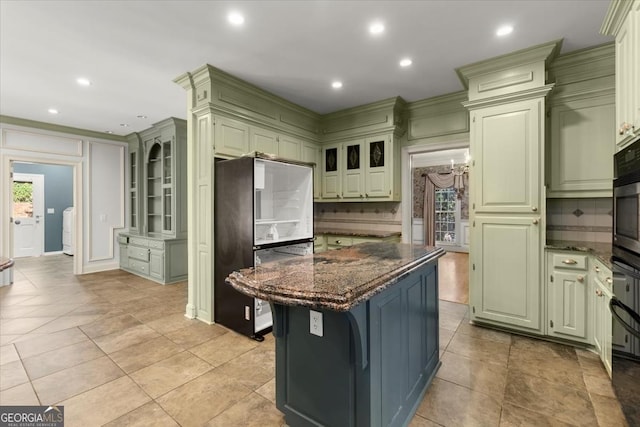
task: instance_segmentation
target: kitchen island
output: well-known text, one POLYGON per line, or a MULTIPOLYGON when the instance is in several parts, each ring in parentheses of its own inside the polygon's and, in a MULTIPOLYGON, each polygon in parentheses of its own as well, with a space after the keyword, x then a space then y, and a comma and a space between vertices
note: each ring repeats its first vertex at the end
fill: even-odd
POLYGON ((271 302, 274 319, 273 331, 276 341, 276 407, 284 413, 288 426, 399 426, 408 424, 439 366, 437 259, 445 253, 439 248, 393 243, 363 243, 334 251, 271 262, 232 273, 227 280, 237 291, 271 302))

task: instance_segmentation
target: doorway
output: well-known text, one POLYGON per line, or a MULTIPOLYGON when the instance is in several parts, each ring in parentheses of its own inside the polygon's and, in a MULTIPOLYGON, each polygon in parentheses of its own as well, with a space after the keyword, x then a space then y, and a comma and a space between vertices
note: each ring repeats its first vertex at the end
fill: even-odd
POLYGON ((44 174, 35 174, 15 173, 13 176, 12 191, 13 209, 12 208, 13 228, 13 258, 41 256, 44 252, 44 231, 45 225, 43 220, 44 214, 44 174))
MULTIPOLYGON (((433 216, 433 225, 431 229, 436 245, 445 249, 446 253, 439 261, 439 299, 468 305, 469 283, 469 256, 468 252, 469 236, 468 212, 469 214, 468 189, 464 188, 464 193, 456 193, 452 188, 436 189, 433 216), (462 198, 457 197, 461 194, 462 198)), ((425 176, 429 173, 446 174, 463 172, 467 159, 469 143, 467 139, 433 144, 429 146, 413 146, 402 148, 402 185, 403 239, 406 243, 425 244, 424 210, 425 176), (452 171, 452 159, 455 166, 452 171)))

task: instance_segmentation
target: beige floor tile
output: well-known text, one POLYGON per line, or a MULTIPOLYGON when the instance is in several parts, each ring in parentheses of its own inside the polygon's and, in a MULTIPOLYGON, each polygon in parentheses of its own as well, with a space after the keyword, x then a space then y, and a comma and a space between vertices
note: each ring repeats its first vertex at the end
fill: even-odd
POLYGON ((529 426, 544 427, 570 427, 574 424, 569 424, 552 417, 550 414, 543 414, 536 412, 505 402, 502 407, 502 412, 500 422, 500 427, 525 427, 529 426))
POLYGON ((275 377, 275 351, 272 349, 264 349, 260 346, 216 368, 216 371, 233 378, 239 383, 252 390, 256 390, 275 377), (248 365, 253 368, 247 369, 248 365))
POLYGON ((35 405, 41 405, 37 397, 30 382, 25 383, 9 389, 0 391, 0 406, 12 406, 35 405))
POLYGON ((0 324, 0 334, 4 335, 21 334, 25 334, 30 332, 55 319, 57 317, 27 317, 29 318, 9 319, 4 319, 0 324))
MULTIPOLYGON (((172 311, 168 311, 166 306, 160 305, 155 305, 147 308, 137 309, 132 305, 130 309, 123 308, 123 305, 119 305, 119 307, 126 311, 130 313, 136 318, 142 322, 149 322, 166 316, 172 311)), ((183 306, 181 311, 185 311, 183 306)))
POLYGON ((597 425, 593 405, 586 390, 581 390, 568 386, 527 375, 515 370, 509 370, 505 395, 505 401, 521 407, 545 414, 552 414, 556 418, 568 423, 575 423, 578 419, 580 425, 589 426, 597 425))
POLYGON ((123 426, 132 427, 179 427, 179 424, 174 420, 155 402, 150 402, 106 424, 105 427, 119 427, 123 426))
POLYGON ((165 337, 161 336, 139 344, 134 345, 110 354, 111 359, 129 374, 143 368, 170 357, 183 351, 184 349, 165 337))
POLYGON ((441 312, 439 315, 439 324, 440 328, 447 329, 454 331, 456 331, 458 327, 462 321, 462 316, 452 314, 445 312, 441 312))
POLYGON ((625 427, 628 425, 622 411, 619 403, 616 398, 607 396, 596 395, 591 395, 592 401, 597 419, 600 427, 625 427))
MULTIPOLYGON (((252 392, 237 382, 234 378, 222 374, 217 370, 213 370, 157 399, 158 403, 182 426, 200 426, 233 405, 245 399, 252 392), (197 412, 192 408, 198 408, 197 412)), ((254 414, 258 419, 260 414, 254 414)))
POLYGON ((131 374, 131 378, 139 384, 154 399, 198 377, 212 369, 212 366, 188 352, 183 352, 178 354, 137 371, 131 374))
POLYGON ((4 390, 29 382, 29 379, 20 359, 6 364, 0 365, 0 390, 4 390))
POLYGON ((48 333, 55 332, 87 324, 92 322, 101 317, 100 315, 69 315, 67 316, 62 316, 38 328, 33 331, 35 333, 48 333))
POLYGON ((453 337, 455 333, 455 332, 448 329, 439 328, 439 346, 441 350, 445 350, 453 337))
POLYGON ((46 352, 83 341, 88 341, 88 337, 77 328, 71 328, 71 329, 39 336, 35 336, 22 341, 17 341, 15 345, 18 352, 22 358, 25 358, 46 352))
POLYGON ((84 341, 79 343, 27 358, 23 359, 23 364, 31 380, 43 377, 64 369, 92 360, 105 356, 105 354, 93 343, 89 341, 84 341))
POLYGON ((415 415, 410 422, 408 427, 441 427, 440 425, 433 422, 424 418, 419 415, 415 415))
POLYGON ((80 329, 92 339, 109 334, 120 332, 131 327, 138 326, 142 324, 139 320, 128 314, 123 314, 107 318, 102 317, 100 320, 81 326, 80 329))
POLYGON ((52 374, 32 381, 34 388, 41 402, 48 405, 58 403, 71 397, 123 376, 124 372, 115 365, 109 358, 105 356, 52 374))
POLYGON ((592 352, 585 350, 576 349, 576 353, 578 357, 578 361, 584 374, 604 380, 609 379, 609 376, 607 372, 598 355, 592 352))
POLYGON ((276 400, 276 387, 275 378, 272 379, 254 391, 257 393, 268 400, 269 400, 275 404, 276 400))
POLYGON ((498 402, 502 402, 506 385, 507 369, 505 365, 471 359, 454 353, 445 352, 442 358, 442 365, 436 374, 438 378, 493 396, 498 402))
POLYGON ((153 329, 162 334, 164 334, 187 327, 192 325, 196 323, 203 323, 201 321, 186 318, 183 313, 175 313, 177 314, 172 314, 147 323, 146 324, 153 329))
POLYGON ((593 401, 593 394, 608 397, 615 398, 615 392, 612 386, 611 380, 606 375, 605 377, 599 376, 595 376, 584 374, 583 377, 587 390, 591 396, 593 401))
POLYGON ((205 426, 214 427, 243 426, 244 427, 280 427, 285 423, 284 416, 276 407, 274 403, 255 393, 251 394, 229 408, 209 421, 205 426))
POLYGON ((158 337, 161 335, 145 325, 139 325, 128 328, 124 330, 95 338, 94 341, 105 353, 110 354, 128 347, 142 343, 158 337))
POLYGON ((511 334, 504 332, 468 323, 469 322, 462 322, 458 328, 456 332, 462 334, 470 336, 474 338, 481 339, 503 343, 507 344, 511 344, 511 334))
POLYGON ((203 343, 218 336, 225 334, 227 330, 217 325, 208 325, 202 322, 197 322, 183 328, 164 334, 164 335, 175 343, 188 349, 195 346, 203 343))
POLYGON ((254 340, 249 339, 245 336, 240 335, 234 332, 228 332, 220 336, 214 338, 202 344, 192 348, 189 351, 201 358, 205 360, 213 366, 216 367, 229 361, 255 348, 260 344, 254 340))
POLYGON ((0 347, 0 366, 13 361, 19 360, 20 358, 13 344, 9 344, 4 346, 0 347))
POLYGON ((29 306, 28 307, 7 305, 0 308, 0 318, 2 321, 12 319, 26 317, 37 310, 37 307, 29 306))
POLYGON ((439 303, 439 308, 441 313, 448 313, 456 315, 462 319, 469 310, 469 305, 465 304, 456 303, 448 301, 440 300, 439 303))
POLYGON ((571 358, 569 354, 557 354, 556 352, 540 351, 533 351, 528 348, 514 346, 511 349, 509 357, 509 369, 519 371, 525 374, 572 387, 586 392, 582 371, 576 355, 571 358))
POLYGON ((501 405, 496 399, 488 395, 442 380, 435 378, 417 410, 417 414, 433 422, 446 426, 474 426, 481 427, 498 425, 500 417, 501 405))
POLYGON ((512 339, 512 348, 524 353, 529 352, 533 352, 545 357, 557 359, 560 358, 567 359, 573 361, 577 361, 577 357, 575 348, 571 346, 551 342, 538 339, 525 337, 514 335, 512 339))
POLYGON ((507 365, 509 354, 510 345, 506 343, 502 343, 483 339, 479 339, 460 333, 456 333, 451 340, 447 347, 447 351, 470 358, 477 360, 485 361, 507 365))
POLYGON ((150 401, 149 397, 128 377, 123 377, 104 384, 59 403, 65 407, 65 425, 74 426, 99 426, 126 414, 150 401))

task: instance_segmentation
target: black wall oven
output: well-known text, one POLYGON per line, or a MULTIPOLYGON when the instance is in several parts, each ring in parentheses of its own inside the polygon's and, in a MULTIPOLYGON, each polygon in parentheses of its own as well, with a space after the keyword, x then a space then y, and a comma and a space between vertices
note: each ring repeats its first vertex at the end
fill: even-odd
POLYGON ((613 209, 613 296, 610 303, 610 309, 613 317, 612 344, 612 383, 618 399, 630 426, 640 427, 640 212, 640 138, 626 148, 615 154, 614 158, 613 209))

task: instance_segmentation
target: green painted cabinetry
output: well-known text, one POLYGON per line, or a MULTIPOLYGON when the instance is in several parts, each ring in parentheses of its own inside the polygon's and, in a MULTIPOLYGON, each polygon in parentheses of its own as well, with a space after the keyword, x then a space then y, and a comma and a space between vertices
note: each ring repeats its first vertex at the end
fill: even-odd
POLYGON ((550 336, 591 344, 593 332, 589 321, 589 296, 588 255, 571 252, 557 252, 547 251, 548 274, 547 285, 547 317, 548 321, 547 332, 550 336))
POLYGON ((550 149, 548 167, 550 171, 547 197, 612 197, 613 164, 612 159, 615 148, 614 134, 615 124, 615 109, 613 88, 608 94, 582 99, 567 100, 551 107, 550 130, 550 149))
POLYGON ((591 312, 591 317, 590 322, 593 329, 593 342, 596 353, 598 353, 603 364, 610 377, 611 375, 612 348, 614 332, 612 328, 612 316, 609 305, 612 295, 612 271, 598 260, 594 259, 592 263, 591 276, 591 281, 589 289, 591 312))
POLYGON ((130 146, 129 158, 130 178, 129 194, 130 212, 129 218, 130 226, 128 233, 121 233, 119 237, 120 255, 120 267, 125 270, 164 284, 187 279, 187 247, 186 243, 187 225, 186 156, 186 122, 179 119, 171 118, 155 124, 150 129, 129 136, 130 146))
POLYGON ((384 237, 368 236, 360 235, 362 236, 333 234, 319 234, 315 236, 314 252, 318 253, 327 250, 337 249, 350 246, 361 243, 370 242, 393 242, 400 243, 402 237, 398 234, 384 237))

